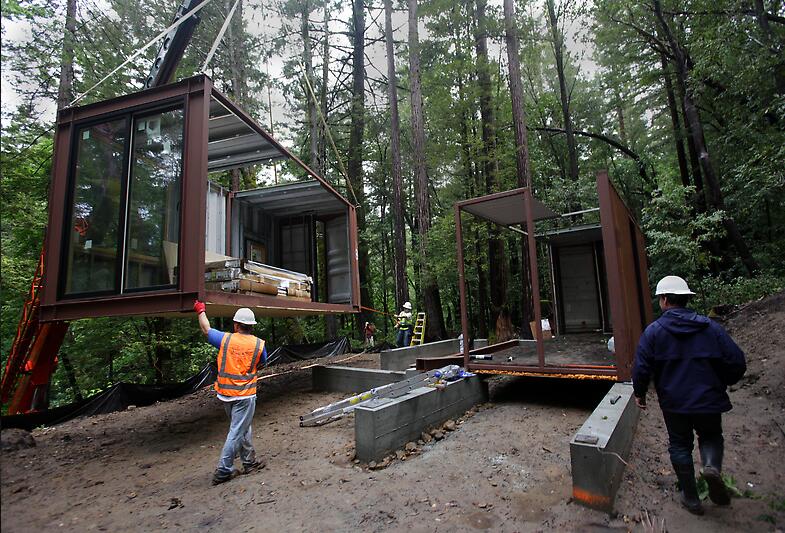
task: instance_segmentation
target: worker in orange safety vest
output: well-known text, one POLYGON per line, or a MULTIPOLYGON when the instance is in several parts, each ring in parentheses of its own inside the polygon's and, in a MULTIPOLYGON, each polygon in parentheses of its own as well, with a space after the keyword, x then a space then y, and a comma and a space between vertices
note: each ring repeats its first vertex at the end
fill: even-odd
POLYGON ((197 300, 194 304, 194 310, 197 314, 201 330, 207 337, 208 342, 219 349, 217 360, 218 374, 215 387, 218 399, 223 402, 226 413, 230 420, 230 427, 212 483, 216 485, 230 480, 240 473, 244 474, 264 467, 265 463, 257 458, 252 442, 252 430, 251 425, 255 411, 257 387, 257 368, 260 362, 266 366, 267 358, 265 342, 251 334, 256 321, 253 312, 247 308, 238 309, 234 316, 233 333, 227 333, 211 328, 206 313, 205 304, 197 300), (243 465, 243 471, 233 467, 235 457, 239 454, 243 465))

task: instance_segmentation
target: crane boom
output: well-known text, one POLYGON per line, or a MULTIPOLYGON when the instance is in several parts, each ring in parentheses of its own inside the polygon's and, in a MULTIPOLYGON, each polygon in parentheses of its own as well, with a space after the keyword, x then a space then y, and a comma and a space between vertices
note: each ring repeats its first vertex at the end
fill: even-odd
MULTIPOLYGON (((195 29, 201 19, 199 13, 195 13, 185 22, 168 33, 162 41, 155 59, 145 82, 145 89, 164 85, 170 81, 191 39, 195 29)), ((183 0, 172 21, 174 23, 190 11, 198 4, 200 0, 183 0)))

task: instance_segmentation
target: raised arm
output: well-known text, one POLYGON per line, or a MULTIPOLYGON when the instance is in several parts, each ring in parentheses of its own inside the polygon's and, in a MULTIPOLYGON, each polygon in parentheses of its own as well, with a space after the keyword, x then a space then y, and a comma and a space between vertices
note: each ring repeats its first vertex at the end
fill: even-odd
POLYGON ((210 330, 210 324, 208 318, 206 314, 206 307, 204 303, 197 300, 195 300, 193 308, 197 314, 200 328, 204 335, 207 336, 210 330))

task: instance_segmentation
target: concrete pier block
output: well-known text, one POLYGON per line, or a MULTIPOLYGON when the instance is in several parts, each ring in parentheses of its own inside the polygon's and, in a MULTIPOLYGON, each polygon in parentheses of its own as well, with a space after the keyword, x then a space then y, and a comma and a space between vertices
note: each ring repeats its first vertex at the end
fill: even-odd
POLYGON ((427 387, 418 388, 399 398, 373 400, 355 410, 355 434, 357 458, 363 461, 378 461, 390 452, 404 447, 407 442, 417 440, 422 432, 440 425, 447 420, 459 416, 476 404, 488 401, 488 384, 478 376, 474 376, 449 383, 442 389, 427 387))
POLYGON ((312 367, 312 386, 315 391, 358 393, 399 381, 409 376, 403 371, 395 371, 337 366, 320 366, 312 367))
POLYGON ((609 513, 613 511, 614 500, 620 484, 625 464, 620 459, 627 460, 631 447, 640 412, 634 401, 632 385, 627 383, 616 383, 609 391, 572 439, 570 445, 574 500, 588 507, 604 511, 609 513))

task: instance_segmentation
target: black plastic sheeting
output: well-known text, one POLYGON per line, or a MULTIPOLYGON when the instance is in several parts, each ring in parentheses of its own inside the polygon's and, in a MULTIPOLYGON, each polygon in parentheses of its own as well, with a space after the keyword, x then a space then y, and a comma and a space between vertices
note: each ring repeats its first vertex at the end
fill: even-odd
POLYGON ((1 422, 2 428, 18 428, 30 430, 36 427, 55 425, 77 417, 109 413, 127 409, 129 405, 140 406, 148 406, 160 401, 171 400, 193 392, 215 381, 217 373, 215 363, 208 363, 199 373, 182 382, 163 385, 146 385, 121 382, 102 392, 78 402, 39 412, 7 416, 3 416, 1 422))
MULTIPOLYGON (((78 402, 43 411, 27 414, 3 416, 0 422, 1 428, 18 428, 30 430, 36 427, 55 425, 77 417, 108 413, 125 410, 131 405, 140 407, 151 405, 157 402, 171 400, 194 392, 203 387, 211 384, 216 380, 216 363, 208 363, 199 373, 182 382, 163 385, 146 385, 121 382, 102 392, 78 402)), ((321 343, 281 346, 268 355, 268 365, 281 364, 328 356, 344 354, 350 350, 349 338, 344 337, 325 343, 321 343)))
POLYGON ((337 355, 341 355, 350 351, 350 344, 348 338, 344 337, 325 343, 316 343, 293 345, 287 345, 276 348, 275 350, 268 354, 268 365, 291 363, 304 360, 337 355))

